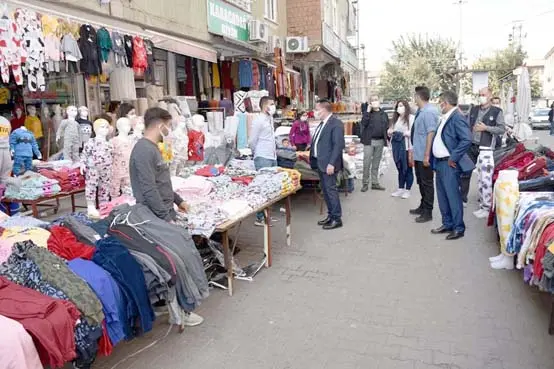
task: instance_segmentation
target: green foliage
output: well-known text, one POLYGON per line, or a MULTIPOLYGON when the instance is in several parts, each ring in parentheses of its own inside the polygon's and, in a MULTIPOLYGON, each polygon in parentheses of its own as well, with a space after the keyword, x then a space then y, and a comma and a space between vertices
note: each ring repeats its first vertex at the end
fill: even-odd
POLYGON ((534 75, 535 76, 532 76, 530 81, 531 89, 531 96, 533 99, 540 98, 542 95, 542 86, 541 82, 538 77, 534 75))
POLYGON ((452 41, 439 38, 424 38, 419 34, 406 37, 402 37, 393 42, 392 57, 385 65, 385 70, 381 79, 380 96, 385 100, 396 100, 413 96, 414 88, 418 85, 427 85, 434 96, 444 90, 456 90, 456 75, 451 73, 459 68, 456 56, 456 47, 452 41))

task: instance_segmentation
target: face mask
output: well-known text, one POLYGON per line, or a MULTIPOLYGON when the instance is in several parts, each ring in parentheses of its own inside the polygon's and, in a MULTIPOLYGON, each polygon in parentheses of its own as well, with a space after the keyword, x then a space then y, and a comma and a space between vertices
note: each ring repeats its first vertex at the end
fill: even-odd
POLYGON ((303 122, 305 122, 309 119, 306 117, 301 117, 300 120, 303 122))
POLYGON ((398 106, 397 111, 397 112, 399 115, 403 115, 405 112, 405 107, 403 106, 398 106))
POLYGON ((371 107, 375 109, 378 109, 380 106, 380 102, 378 101, 372 101, 371 103, 371 107))
POLYGON ((500 104, 492 104, 492 106, 497 107, 499 108, 500 106, 500 104))
POLYGON ((320 111, 316 110, 315 112, 314 110, 314 117, 318 120, 322 119, 321 118, 321 114, 320 111))
POLYGON ((479 96, 479 103, 482 105, 486 104, 488 101, 488 97, 486 96, 479 96))
POLYGON ((169 128, 165 125, 161 125, 159 129, 160 134, 162 138, 162 141, 166 142, 170 134, 169 128))
POLYGON ((268 109, 268 114, 272 116, 276 113, 276 106, 274 105, 270 105, 268 109))

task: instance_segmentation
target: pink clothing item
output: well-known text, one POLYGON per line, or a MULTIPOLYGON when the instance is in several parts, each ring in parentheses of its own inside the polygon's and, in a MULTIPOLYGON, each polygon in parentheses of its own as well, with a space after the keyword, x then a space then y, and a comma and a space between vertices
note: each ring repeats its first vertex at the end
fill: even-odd
POLYGON ((38 353, 31 337, 20 323, 4 316, 0 315, 0 330, 2 333, 2 340, 0 340, 0 357, 2 358, 1 367, 12 369, 43 369, 38 353))
POLYGON ((130 181, 129 166, 130 156, 135 143, 137 143, 130 137, 126 138, 117 136, 110 141, 113 146, 113 155, 112 178, 110 193, 113 200, 122 194, 130 192, 130 181))
POLYGON ((19 28, 16 22, 7 18, 2 18, 0 21, 0 71, 3 82, 7 84, 10 80, 10 69, 17 85, 23 85, 23 76, 21 64, 25 62, 26 58, 24 58, 25 48, 24 50, 21 35, 19 28))
POLYGON ((121 196, 114 199, 109 202, 100 204, 99 209, 100 214, 101 218, 103 218, 107 217, 111 213, 113 209, 119 206, 124 204, 135 205, 136 201, 134 197, 126 195, 121 196))
POLYGON ((198 198, 202 198, 207 196, 213 189, 213 184, 205 178, 197 175, 193 175, 185 179, 178 177, 172 177, 172 185, 175 192, 185 199, 198 198))
POLYGON ((148 67, 147 55, 145 45, 143 39, 136 35, 133 39, 133 68, 135 75, 143 76, 145 72, 148 67))
POLYGON ((45 44, 44 46, 45 48, 45 59, 48 63, 48 61, 61 61, 61 46, 60 39, 54 35, 47 35, 44 40, 45 44))
POLYGON ((8 259, 12 252, 12 249, 13 243, 10 242, 5 240, 0 239, 0 264, 5 262, 8 259))

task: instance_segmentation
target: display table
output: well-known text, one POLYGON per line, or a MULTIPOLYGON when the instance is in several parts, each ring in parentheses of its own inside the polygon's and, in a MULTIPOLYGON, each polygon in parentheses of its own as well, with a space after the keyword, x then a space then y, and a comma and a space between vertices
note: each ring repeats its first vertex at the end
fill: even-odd
POLYGON ((275 204, 283 200, 285 201, 286 235, 286 242, 287 246, 291 246, 291 196, 300 190, 301 185, 289 193, 282 195, 266 203, 258 208, 254 209, 249 213, 236 219, 229 220, 217 226, 214 232, 221 233, 225 265, 227 272, 229 296, 233 295, 233 278, 232 257, 229 242, 229 231, 233 228, 241 223, 245 219, 257 213, 263 211, 265 216, 264 235, 264 252, 266 256, 266 260, 265 264, 266 268, 271 267, 272 263, 271 238, 271 207, 275 204))
MULTIPOLYGON (((14 203, 20 203, 25 206, 30 206, 32 211, 32 216, 38 219, 39 217, 39 208, 42 208, 44 210, 54 210, 54 214, 58 212, 60 205, 60 199, 66 198, 70 197, 71 201, 72 212, 76 212, 76 208, 87 208, 84 206, 77 206, 75 200, 75 195, 77 195, 85 192, 85 188, 81 188, 66 192, 61 192, 54 195, 41 197, 35 200, 19 199, 3 198, 1 201, 7 204, 14 203)), ((9 206, 6 207, 8 215, 12 216, 9 206)))

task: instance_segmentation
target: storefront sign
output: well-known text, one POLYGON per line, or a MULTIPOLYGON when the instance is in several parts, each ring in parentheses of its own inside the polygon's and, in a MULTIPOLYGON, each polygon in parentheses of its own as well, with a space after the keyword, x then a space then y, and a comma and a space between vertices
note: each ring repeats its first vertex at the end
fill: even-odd
POLYGON ((235 7, 220 0, 207 0, 208 16, 208 31, 211 33, 223 36, 242 41, 249 41, 248 22, 251 19, 249 14, 235 7))

